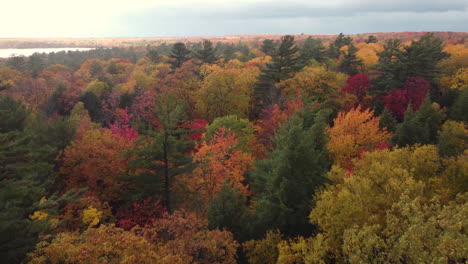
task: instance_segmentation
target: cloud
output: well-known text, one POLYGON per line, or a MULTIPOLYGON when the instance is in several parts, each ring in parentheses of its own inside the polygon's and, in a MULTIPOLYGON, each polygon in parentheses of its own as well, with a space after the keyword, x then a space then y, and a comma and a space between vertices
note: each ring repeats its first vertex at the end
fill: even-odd
POLYGON ((6 11, 0 17, 0 24, 7 26, 0 27, 0 37, 121 37, 218 35, 239 34, 327 33, 345 32, 350 33, 377 31, 412 31, 417 30, 468 31, 468 21, 467 0, 292 0, 131 0, 83 0, 79 1, 59 0, 18 0, 14 1, 5 1, 1 9, 6 11))
POLYGON ((304 33, 316 34, 344 32, 348 33, 406 31, 467 31, 468 21, 467 2, 463 0, 448 0, 444 1, 430 0, 398 0, 386 1, 356 0, 298 1, 285 1, 257 1, 253 3, 226 3, 222 2, 199 4, 171 5, 167 4, 123 14, 118 19, 120 31, 112 31, 117 35, 146 36, 190 36, 199 35, 203 36, 237 34, 265 34, 304 33))

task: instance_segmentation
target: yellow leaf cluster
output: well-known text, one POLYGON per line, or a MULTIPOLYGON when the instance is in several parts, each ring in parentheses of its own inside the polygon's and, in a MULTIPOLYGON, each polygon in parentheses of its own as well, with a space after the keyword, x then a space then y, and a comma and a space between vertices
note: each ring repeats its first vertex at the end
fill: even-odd
POLYGON ((379 117, 373 117, 373 111, 368 109, 362 110, 360 106, 347 112, 340 112, 334 122, 334 127, 329 128, 330 136, 328 147, 329 152, 333 155, 335 162, 341 166, 348 167, 354 158, 358 156, 359 152, 373 150, 379 143, 387 141, 391 137, 391 133, 387 132, 384 128, 382 131, 379 127, 379 117))
POLYGON ((93 227, 99 224, 102 214, 102 212, 91 206, 90 206, 84 210, 83 211, 82 222, 90 227, 93 227))

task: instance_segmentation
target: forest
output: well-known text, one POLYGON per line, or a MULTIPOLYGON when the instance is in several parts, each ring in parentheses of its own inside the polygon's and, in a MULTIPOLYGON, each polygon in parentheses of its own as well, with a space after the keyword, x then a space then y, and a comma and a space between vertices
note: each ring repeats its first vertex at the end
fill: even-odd
POLYGON ((440 34, 382 34, 360 36, 337 35, 322 37, 285 35, 277 38, 251 38, 245 41, 206 39, 115 47, 11 57, 0 62, 0 262, 42 264, 85 263, 251 263, 255 264, 284 263, 468 263, 468 34, 447 38, 440 34))

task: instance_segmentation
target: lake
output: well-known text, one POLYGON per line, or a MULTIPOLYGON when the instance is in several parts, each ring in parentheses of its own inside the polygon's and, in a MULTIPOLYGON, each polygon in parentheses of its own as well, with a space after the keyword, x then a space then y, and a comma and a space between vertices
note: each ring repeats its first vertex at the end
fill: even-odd
POLYGON ((20 55, 29 56, 37 52, 38 53, 48 53, 64 51, 85 51, 90 50, 95 48, 78 48, 74 47, 76 48, 41 48, 21 49, 0 49, 0 58, 7 58, 13 56, 13 55, 20 56, 20 55))

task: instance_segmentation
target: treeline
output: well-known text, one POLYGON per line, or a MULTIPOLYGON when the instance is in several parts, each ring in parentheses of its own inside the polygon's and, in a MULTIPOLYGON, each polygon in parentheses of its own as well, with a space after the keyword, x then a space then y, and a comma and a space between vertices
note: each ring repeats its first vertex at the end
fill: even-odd
POLYGON ((36 54, 24 60, 27 67, 20 69, 12 65, 0 68, 0 257, 8 263, 409 263, 466 263, 468 254, 468 151, 468 49, 459 44, 448 44, 430 34, 410 42, 395 40, 382 41, 376 36, 368 36, 364 42, 356 43, 351 37, 341 34, 331 41, 309 38, 298 43, 293 36, 284 36, 278 41, 267 39, 258 43, 214 44, 208 40, 198 43, 179 43, 132 49, 105 49, 86 52, 43 55, 36 54))

